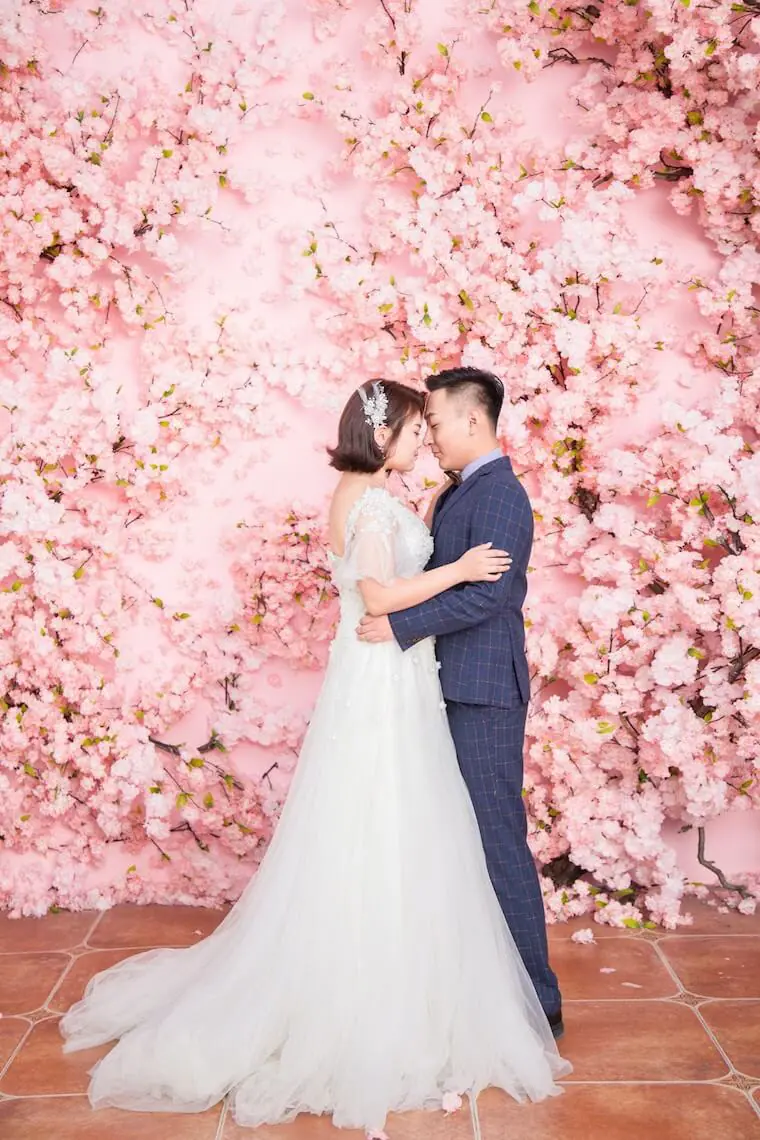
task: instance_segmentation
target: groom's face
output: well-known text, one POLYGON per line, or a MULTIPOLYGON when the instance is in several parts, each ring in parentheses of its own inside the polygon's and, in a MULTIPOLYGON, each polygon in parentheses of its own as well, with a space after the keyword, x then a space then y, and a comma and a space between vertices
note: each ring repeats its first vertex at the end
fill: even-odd
POLYGON ((461 471, 471 459, 472 437, 468 403, 458 395, 451 396, 444 389, 429 393, 426 403, 425 416, 428 429, 427 441, 442 470, 461 471))

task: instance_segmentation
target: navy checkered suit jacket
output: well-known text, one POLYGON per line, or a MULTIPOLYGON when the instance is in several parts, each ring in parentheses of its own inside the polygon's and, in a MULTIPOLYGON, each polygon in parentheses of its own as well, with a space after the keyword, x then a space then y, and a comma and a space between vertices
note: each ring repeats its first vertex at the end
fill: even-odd
POLYGON ((487 542, 512 554, 512 568, 497 582, 464 583, 414 607, 389 615, 396 642, 404 649, 429 636, 437 637, 436 652, 441 665, 441 683, 445 700, 510 708, 529 702, 530 690, 522 608, 527 591, 527 569, 533 541, 533 516, 528 496, 514 473, 509 458, 503 457, 481 467, 472 476, 440 496, 433 519, 434 553, 428 565, 428 570, 455 561, 472 546, 487 542))

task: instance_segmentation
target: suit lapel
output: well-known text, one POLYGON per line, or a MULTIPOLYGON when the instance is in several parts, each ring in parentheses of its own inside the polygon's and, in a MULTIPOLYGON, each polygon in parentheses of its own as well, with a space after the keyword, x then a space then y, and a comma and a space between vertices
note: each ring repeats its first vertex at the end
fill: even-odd
POLYGON ((481 479, 486 477, 497 469, 498 464, 505 462, 510 463, 508 457, 504 456, 500 459, 496 459, 480 468, 458 486, 454 487, 438 504, 433 521, 432 533, 434 538, 440 526, 442 519, 446 517, 454 505, 459 503, 468 495, 481 479))

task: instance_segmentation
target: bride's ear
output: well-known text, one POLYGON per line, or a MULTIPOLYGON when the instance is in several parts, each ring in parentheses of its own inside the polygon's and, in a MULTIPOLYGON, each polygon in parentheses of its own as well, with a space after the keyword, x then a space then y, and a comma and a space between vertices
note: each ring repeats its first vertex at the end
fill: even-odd
POLYGON ((390 430, 386 427, 381 427, 374 430, 374 439, 379 449, 385 454, 386 449, 390 438, 390 430))

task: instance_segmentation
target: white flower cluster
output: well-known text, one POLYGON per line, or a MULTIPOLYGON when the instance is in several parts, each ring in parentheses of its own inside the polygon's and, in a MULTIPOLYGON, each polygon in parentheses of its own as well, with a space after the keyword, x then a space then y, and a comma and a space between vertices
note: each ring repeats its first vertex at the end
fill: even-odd
POLYGON ((386 426, 388 409, 388 396, 380 383, 374 382, 372 388, 374 395, 369 398, 362 387, 358 389, 364 408, 365 420, 375 429, 386 426))

